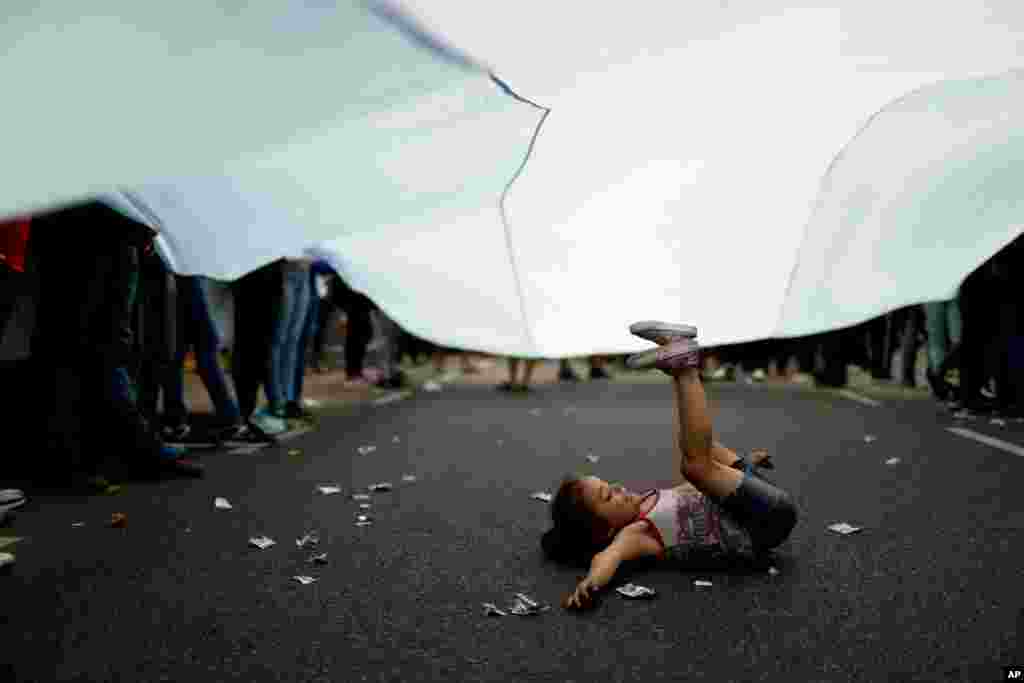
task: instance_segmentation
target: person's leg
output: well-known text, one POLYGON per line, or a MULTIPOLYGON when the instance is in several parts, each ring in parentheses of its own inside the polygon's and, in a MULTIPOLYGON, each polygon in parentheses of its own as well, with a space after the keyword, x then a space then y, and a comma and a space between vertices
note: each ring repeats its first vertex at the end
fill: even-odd
POLYGON ((512 386, 516 386, 518 384, 516 379, 520 365, 520 358, 510 358, 508 362, 509 368, 509 382, 512 386))
POLYGON ((324 351, 327 335, 332 317, 334 305, 327 299, 318 299, 316 327, 313 337, 313 367, 315 371, 320 372, 323 370, 322 365, 324 357, 324 351))
POLYGON ((345 350, 346 376, 349 381, 362 378, 367 347, 372 338, 373 332, 371 317, 372 303, 365 297, 356 295, 345 309, 348 316, 345 350))
POLYGON ((258 300, 261 293, 259 279, 262 274, 257 272, 245 276, 233 284, 234 297, 235 331, 232 353, 231 371, 236 389, 241 417, 246 420, 252 417, 256 407, 258 390, 265 374, 261 361, 259 318, 261 314, 257 306, 267 304, 258 300))
POLYGON ((283 271, 283 303, 275 334, 274 344, 276 379, 273 396, 270 401, 273 414, 283 416, 286 404, 289 400, 295 373, 297 350, 301 329, 302 318, 308 301, 308 272, 287 267, 283 271))
POLYGON ((946 302, 929 302, 922 305, 924 310, 929 364, 929 370, 932 374, 936 373, 941 366, 948 352, 946 320, 946 302))
POLYGON ((525 365, 521 386, 528 388, 531 384, 533 373, 539 361, 536 359, 528 359, 524 361, 525 365))
POLYGON ((311 295, 307 304, 305 319, 299 339, 296 368, 292 386, 292 393, 290 400, 301 407, 304 387, 304 382, 308 351, 311 340, 315 338, 319 319, 320 300, 315 290, 311 288, 311 295))
POLYGON ((218 354, 221 344, 221 336, 213 319, 206 280, 195 277, 188 293, 195 334, 195 352, 198 371, 214 406, 217 417, 222 426, 238 425, 241 421, 241 415, 238 403, 232 395, 223 370, 220 365, 218 354))

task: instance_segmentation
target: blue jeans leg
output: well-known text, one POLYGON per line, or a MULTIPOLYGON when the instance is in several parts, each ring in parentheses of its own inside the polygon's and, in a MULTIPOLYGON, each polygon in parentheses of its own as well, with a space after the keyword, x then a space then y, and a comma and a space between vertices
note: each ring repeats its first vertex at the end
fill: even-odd
POLYGON ((315 291, 311 291, 302 328, 297 351, 297 360, 295 372, 288 396, 289 401, 301 402, 303 392, 306 363, 306 356, 310 341, 315 337, 318 323, 320 300, 315 291))
POLYGON ((238 404, 231 392, 224 373, 219 363, 218 354, 221 344, 221 337, 212 315, 209 297, 207 290, 208 282, 204 279, 198 279, 192 290, 191 308, 196 332, 196 355, 197 367, 215 408, 218 417, 226 424, 237 424, 240 420, 240 412, 238 404))
POLYGON ((299 343, 306 309, 311 291, 308 272, 300 271, 287 271, 285 275, 284 292, 284 303, 277 336, 275 334, 275 346, 278 350, 278 382, 275 409, 282 409, 289 397, 296 370, 299 343))

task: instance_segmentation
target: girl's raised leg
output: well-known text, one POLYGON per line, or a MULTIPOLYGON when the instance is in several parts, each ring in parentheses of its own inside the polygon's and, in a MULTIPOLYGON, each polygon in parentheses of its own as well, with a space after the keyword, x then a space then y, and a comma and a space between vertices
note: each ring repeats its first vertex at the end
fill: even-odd
POLYGON ((673 373, 673 388, 675 399, 675 438, 681 474, 701 492, 717 499, 723 499, 736 491, 743 479, 743 473, 719 461, 720 457, 728 453, 716 453, 716 445, 713 439, 711 418, 707 399, 697 369, 689 367, 673 373))

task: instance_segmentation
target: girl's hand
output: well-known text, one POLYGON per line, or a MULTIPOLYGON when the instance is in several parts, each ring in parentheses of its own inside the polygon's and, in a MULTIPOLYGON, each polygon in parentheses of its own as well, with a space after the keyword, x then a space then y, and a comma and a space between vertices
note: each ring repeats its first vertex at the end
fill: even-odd
POLYGON ((589 576, 580 581, 575 591, 567 596, 563 601, 563 607, 567 609, 587 609, 593 606, 593 596, 600 589, 592 581, 589 576))
POLYGON ((760 449, 751 452, 750 457, 750 461, 751 465, 760 467, 771 470, 776 469, 767 450, 760 449))

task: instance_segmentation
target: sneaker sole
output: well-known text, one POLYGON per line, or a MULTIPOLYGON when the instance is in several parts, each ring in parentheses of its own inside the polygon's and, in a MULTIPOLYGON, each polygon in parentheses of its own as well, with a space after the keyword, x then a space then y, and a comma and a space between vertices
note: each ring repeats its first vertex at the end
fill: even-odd
MULTIPOLYGON (((652 368, 656 367, 659 361, 659 352, 664 347, 661 347, 627 357, 626 362, 627 367, 635 370, 652 368)), ((699 359, 700 348, 695 346, 694 347, 667 357, 662 357, 661 361, 668 367, 672 367, 682 359, 695 354, 699 359)), ((689 364, 683 364, 679 367, 689 367, 689 364)))
POLYGON ((657 342, 659 338, 672 338, 676 337, 695 338, 697 335, 697 327, 690 325, 669 323, 658 321, 643 321, 631 324, 628 330, 634 335, 652 341, 657 342))

